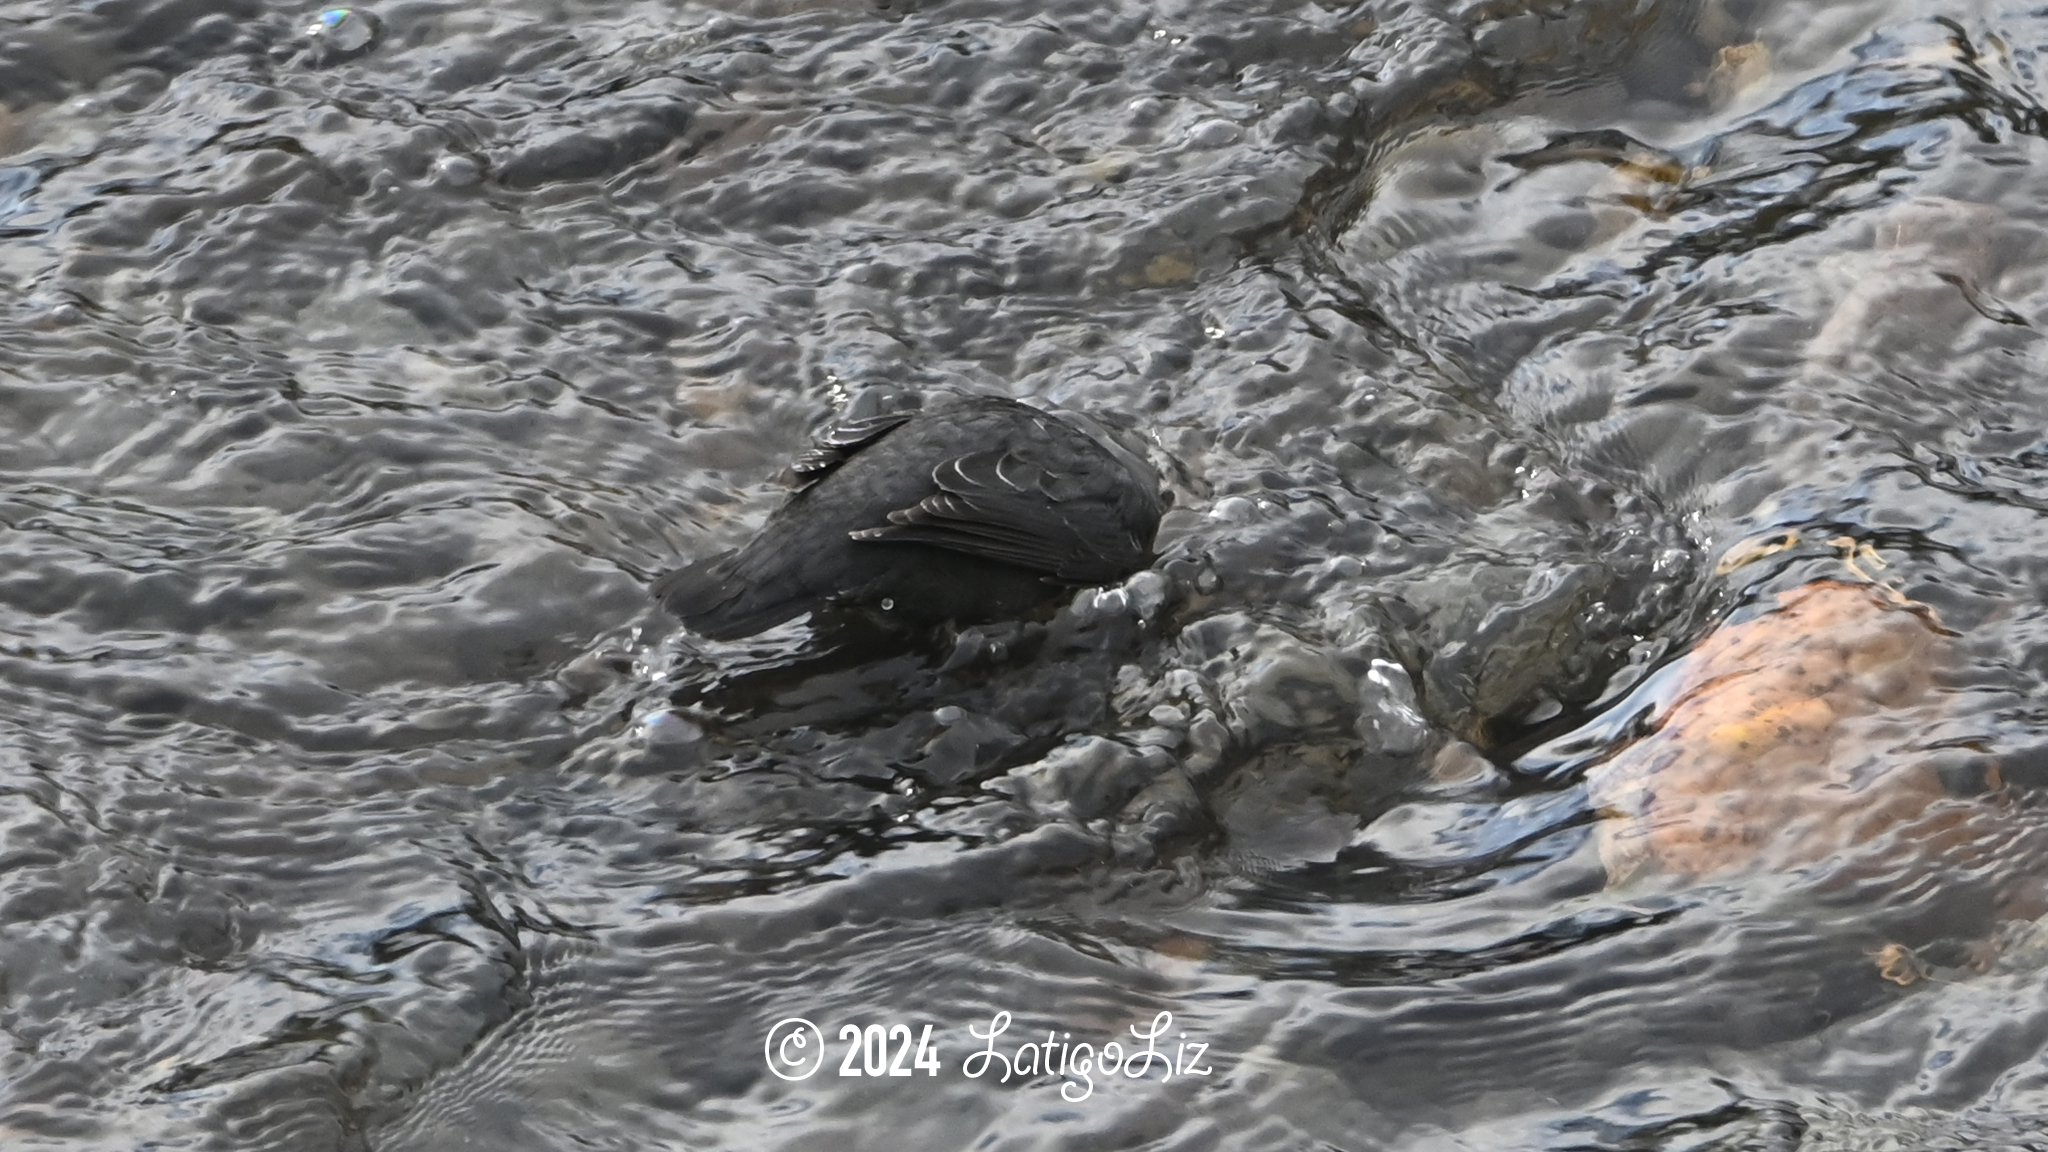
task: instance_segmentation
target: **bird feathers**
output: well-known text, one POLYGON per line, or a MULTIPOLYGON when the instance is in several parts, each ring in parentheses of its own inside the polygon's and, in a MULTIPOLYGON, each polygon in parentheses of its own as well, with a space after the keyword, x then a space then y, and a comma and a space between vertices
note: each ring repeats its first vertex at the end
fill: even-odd
POLYGON ((989 619, 1017 613, 1066 587, 1118 581, 1147 563, 1162 507, 1157 474, 1127 445, 1108 439, 1102 425, 1074 414, 1059 415, 1001 398, 939 394, 916 410, 853 407, 834 422, 792 466, 799 487, 743 548, 669 573, 652 588, 663 604, 692 628, 715 639, 744 636, 825 604, 863 604, 921 619, 989 619))

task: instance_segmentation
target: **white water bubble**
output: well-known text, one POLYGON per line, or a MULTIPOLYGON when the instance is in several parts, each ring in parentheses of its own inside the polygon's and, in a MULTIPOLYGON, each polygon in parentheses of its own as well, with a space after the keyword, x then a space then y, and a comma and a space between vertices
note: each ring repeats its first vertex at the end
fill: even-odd
POLYGON ((482 176, 481 168, 473 158, 461 155, 449 155, 441 158, 434 166, 434 178, 442 185, 458 188, 471 186, 479 182, 482 176))
POLYGON ((1220 148, 1235 142, 1242 137, 1242 131, 1236 124, 1220 119, 1207 119, 1193 126, 1188 132, 1187 139, 1194 146, 1202 148, 1220 148))
POLYGON ((704 739, 703 728, 669 710, 661 710, 648 715, 640 721, 642 739, 651 747, 670 747, 695 743, 704 739))
POLYGON ((321 66, 338 63, 360 56, 374 47, 381 35, 381 23, 369 11, 353 8, 334 8, 322 12, 305 28, 309 52, 314 65, 321 66))

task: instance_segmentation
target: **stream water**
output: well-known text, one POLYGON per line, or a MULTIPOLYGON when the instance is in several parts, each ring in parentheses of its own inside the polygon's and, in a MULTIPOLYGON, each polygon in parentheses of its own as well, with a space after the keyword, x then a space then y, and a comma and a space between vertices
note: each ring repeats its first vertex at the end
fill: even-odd
POLYGON ((30 1149, 1798 1149, 2048 1147, 2048 361, 2047 11, 1935 0, 1373 0, 1352 4, 1082 0, 384 3, 347 11, 246 0, 5 0, 0 27, 0 1147, 30 1149), (656 574, 747 537, 780 498, 776 475, 848 395, 873 383, 974 390, 1133 416, 1170 478, 1155 567, 1027 620, 905 635, 789 624, 742 642, 693 639, 646 597, 656 574), (1769 668, 1738 716, 1715 686, 1769 668))

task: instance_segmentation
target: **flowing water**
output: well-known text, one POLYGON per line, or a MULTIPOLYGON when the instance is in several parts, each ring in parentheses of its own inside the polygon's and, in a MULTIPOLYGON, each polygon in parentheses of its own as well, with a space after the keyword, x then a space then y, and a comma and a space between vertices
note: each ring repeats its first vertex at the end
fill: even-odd
POLYGON ((2048 384, 2047 13, 2018 6, 1914 0, 1257 3, 736 0, 731 4, 398 0, 344 13, 253 0, 9 0, 0 12, 0 1145, 10 1149, 1674 1149, 2048 1146, 2048 384), (775 475, 842 399, 873 383, 964 388, 1135 416, 1172 480, 1155 569, 1029 620, 907 635, 789 625, 731 644, 690 638, 645 597, 658 572, 745 538, 779 498, 775 475))

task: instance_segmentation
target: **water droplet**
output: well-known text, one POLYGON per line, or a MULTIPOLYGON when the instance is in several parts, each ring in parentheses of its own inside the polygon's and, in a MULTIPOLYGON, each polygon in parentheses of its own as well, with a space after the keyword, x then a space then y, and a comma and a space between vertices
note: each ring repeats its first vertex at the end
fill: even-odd
POLYGON ((693 743, 704 739, 704 732, 700 726, 670 711, 662 710, 644 717, 640 725, 643 739, 651 746, 672 746, 693 743))
POLYGON ((890 611, 895 609, 895 601, 891 598, 883 598, 880 603, 880 607, 885 611, 890 611))
POLYGON ((450 187, 466 187, 476 184, 481 178, 481 169, 477 162, 469 157, 460 155, 452 155, 441 158, 435 165, 435 178, 441 183, 450 187))
POLYGON ((374 47, 381 35, 381 24, 372 14, 362 9, 337 8, 321 12, 306 29, 309 55, 314 66, 326 66, 356 58, 374 47))
POLYGON ((1199 148, 1219 148, 1235 142, 1242 136, 1242 130, 1232 123, 1221 119, 1208 119, 1194 126, 1188 133, 1189 142, 1199 148))

